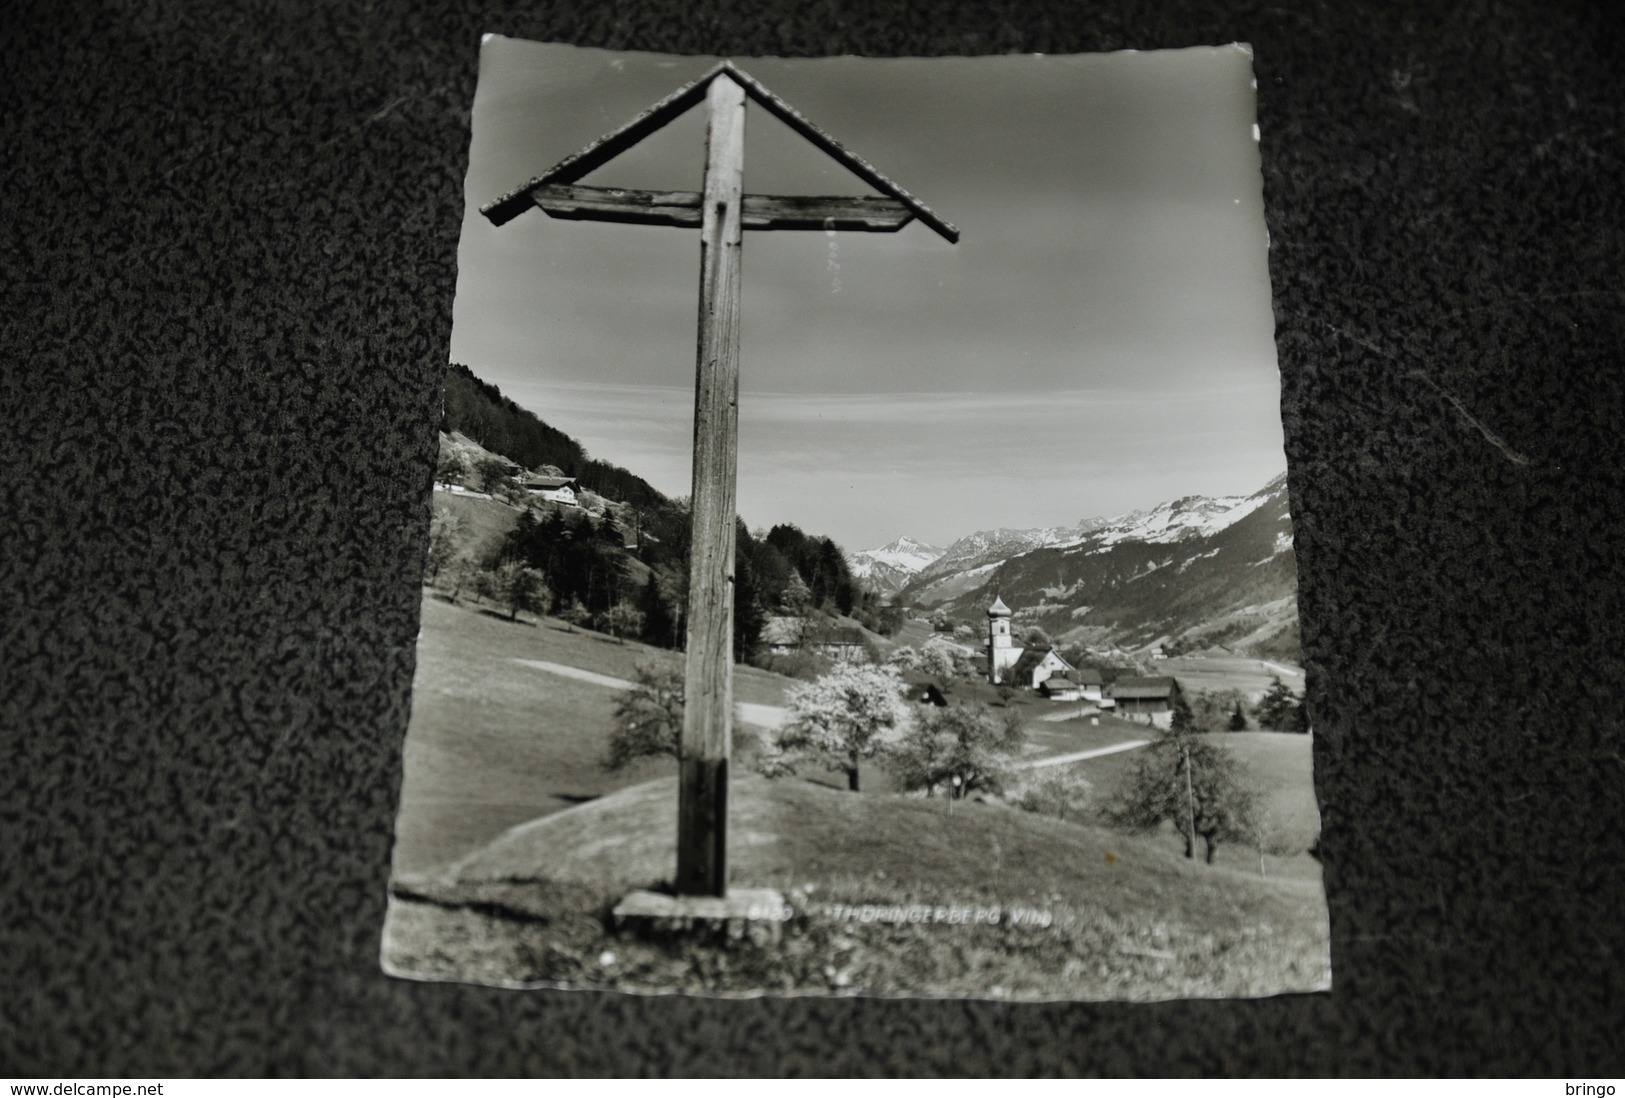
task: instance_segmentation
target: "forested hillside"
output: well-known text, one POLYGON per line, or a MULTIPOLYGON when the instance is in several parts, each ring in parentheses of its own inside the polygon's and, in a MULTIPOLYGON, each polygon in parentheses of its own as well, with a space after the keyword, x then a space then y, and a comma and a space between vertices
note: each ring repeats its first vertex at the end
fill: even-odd
MULTIPOLYGON (((623 606, 623 620, 638 621, 633 632, 649 643, 681 648, 687 591, 690 517, 686 502, 670 500, 638 476, 615 465, 591 459, 577 441, 520 406, 460 364, 448 367, 442 431, 458 432, 530 470, 550 464, 607 502, 600 513, 530 501, 511 478, 501 477, 501 493, 522 507, 511 530, 476 554, 447 545, 442 552, 448 577, 459 574, 449 563, 461 553, 468 569, 494 574, 505 564, 518 564, 537 572, 537 609, 598 619, 623 606)), ((788 523, 775 526, 760 538, 752 535, 741 520, 736 531, 735 592, 735 647, 738 660, 752 659, 766 619, 779 614, 850 615, 879 633, 895 622, 852 574, 842 549, 829 538, 811 535, 788 523)), ((461 523, 438 523, 434 538, 457 538, 461 523)))
POLYGON ((488 450, 499 453, 529 469, 552 464, 605 497, 638 506, 655 506, 669 501, 642 478, 618 466, 591 458, 579 442, 504 396, 496 386, 477 378, 467 366, 453 363, 447 369, 441 431, 462 433, 488 450))

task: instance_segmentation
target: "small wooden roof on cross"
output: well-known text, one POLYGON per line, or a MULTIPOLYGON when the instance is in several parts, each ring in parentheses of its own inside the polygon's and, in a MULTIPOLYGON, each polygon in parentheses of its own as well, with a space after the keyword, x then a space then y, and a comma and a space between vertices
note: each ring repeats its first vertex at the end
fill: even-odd
POLYGON ((699 228, 701 269, 697 333, 692 510, 684 709, 678 794, 676 898, 727 897, 726 853, 728 766, 732 733, 732 613, 734 585, 742 237, 744 229, 838 229, 891 232, 918 217, 952 245, 959 230, 726 60, 619 128, 481 210, 495 225, 503 225, 534 204, 552 217, 699 228), (884 195, 852 197, 750 195, 743 192, 746 98, 753 100, 884 195), (704 99, 708 115, 704 192, 625 190, 581 185, 579 181, 704 99))
MULTIPOLYGON (((815 227, 818 222, 832 219, 845 228, 894 231, 916 217, 951 244, 957 242, 960 231, 857 154, 850 151, 749 75, 726 59, 628 122, 524 184, 482 207, 480 212, 499 227, 535 204, 558 216, 585 216, 568 211, 590 203, 590 197, 570 191, 569 187, 702 101, 711 82, 725 73, 753 100, 900 207, 893 216, 886 213, 886 200, 848 199, 851 212, 835 218, 825 217, 833 208, 802 209, 804 224, 797 222, 794 203, 806 200, 746 196, 746 227, 815 227), (760 213, 752 223, 753 201, 760 213)), ((679 193, 614 192, 620 206, 637 205, 640 211, 626 215, 628 220, 673 224, 698 224, 697 201, 689 217, 688 195, 679 193)))

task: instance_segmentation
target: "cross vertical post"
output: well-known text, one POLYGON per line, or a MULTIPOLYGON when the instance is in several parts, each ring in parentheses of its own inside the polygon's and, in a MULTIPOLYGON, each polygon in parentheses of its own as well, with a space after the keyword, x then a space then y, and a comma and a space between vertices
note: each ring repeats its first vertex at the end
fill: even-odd
POLYGON ((742 235, 743 229, 896 232, 917 218, 952 245, 960 231, 827 134, 745 72, 725 60, 618 128, 524 185, 481 207, 493 225, 503 225, 534 204, 553 218, 698 228, 701 232, 701 273, 697 353, 684 717, 679 781, 676 890, 678 906, 687 898, 728 897, 726 846, 728 772, 731 747, 737 441, 742 235), (747 97, 883 195, 848 197, 743 194, 745 101, 747 97), (578 181, 702 101, 708 106, 704 192, 631 190, 583 185, 578 181))
POLYGON ((701 222, 701 268, 692 477, 692 523, 682 755, 679 792, 676 892, 680 896, 725 896, 727 891, 726 832, 727 791, 731 733, 737 441, 737 403, 739 368, 745 90, 723 73, 709 84, 707 150, 701 222))

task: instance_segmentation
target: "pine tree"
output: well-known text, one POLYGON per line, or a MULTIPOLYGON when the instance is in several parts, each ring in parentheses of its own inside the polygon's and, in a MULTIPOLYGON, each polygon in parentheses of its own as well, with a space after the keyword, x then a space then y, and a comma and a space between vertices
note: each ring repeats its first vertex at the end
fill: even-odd
POLYGON ((642 595, 641 606, 643 617, 642 639, 646 642, 669 648, 675 647, 675 622, 660 587, 658 576, 651 570, 642 595))
POLYGON ((1302 718, 1297 697, 1278 677, 1272 680, 1272 685, 1261 698, 1256 708, 1256 718, 1261 729, 1276 731, 1300 731, 1302 718))
POLYGON ((735 564, 733 619, 733 658, 736 663, 746 663, 756 652, 766 619, 758 600, 753 568, 747 558, 739 556, 735 564))

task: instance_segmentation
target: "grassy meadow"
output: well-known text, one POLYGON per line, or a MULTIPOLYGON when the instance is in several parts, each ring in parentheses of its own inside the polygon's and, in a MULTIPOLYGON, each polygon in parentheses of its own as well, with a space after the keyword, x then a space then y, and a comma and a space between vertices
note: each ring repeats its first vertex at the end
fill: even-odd
POLYGON ((668 878, 675 835, 676 780, 667 778, 623 789, 579 809, 512 829, 490 846, 437 874, 407 876, 396 883, 385 959, 392 971, 423 977, 653 991, 915 994, 1035 999, 1219 997, 1318 988, 1326 979, 1325 917, 1318 881, 1283 881, 1186 862, 1168 843, 982 804, 884 794, 854 795, 805 781, 770 781, 747 773, 731 788, 730 861, 734 885, 780 889, 794 910, 780 942, 732 942, 722 954, 706 943, 645 940, 607 930, 609 909, 632 887, 660 888, 668 878), (1006 913, 1007 919, 984 925, 928 925, 867 922, 842 916, 844 908, 866 905, 947 905, 1006 913), (1007 918, 1021 911, 1037 916, 1042 924, 1022 925, 1007 918))
MULTIPOLYGON (((416 871, 451 861, 487 843, 513 825, 566 809, 609 792, 675 771, 670 760, 649 760, 610 774, 599 766, 612 725, 615 688, 558 676, 513 662, 517 659, 544 660, 627 681, 641 662, 680 663, 680 654, 569 626, 557 619, 520 614, 518 621, 466 598, 454 606, 435 594, 424 599, 394 862, 396 872, 416 871)), ((757 669, 736 667, 735 696, 739 701, 778 705, 790 680, 757 669)), ((754 732, 741 727, 740 737, 754 737, 754 732)))
MULTIPOLYGON (((514 660, 537 660, 629 680, 640 662, 681 657, 547 619, 519 618, 430 594, 425 598, 384 953, 386 969, 396 975, 501 984, 729 994, 796 993, 1004 997, 1028 999, 1149 999, 1263 994, 1325 987, 1329 978, 1326 918, 1317 862, 1302 853, 1269 859, 1269 877, 1260 877, 1255 850, 1222 848, 1216 866, 1187 861, 1172 829, 1136 836, 1104 828, 1097 816, 1064 822, 1001 805, 904 795, 878 764, 864 766, 862 794, 848 793, 843 775, 808 770, 800 777, 769 781, 748 770, 757 731, 736 725, 736 764, 730 790, 729 859, 734 886, 779 889, 795 912, 776 942, 653 940, 614 930, 608 913, 628 890, 665 887, 675 867, 676 763, 661 758, 609 773, 600 767, 617 689, 524 666, 514 660), (840 912, 864 904, 924 904, 1040 912, 1046 925, 855 922, 840 912)), ((1309 774, 1309 737, 1246 732, 1222 737, 1242 757, 1305 849, 1318 826, 1309 774)), ((1109 717, 1029 722, 1026 758, 1039 758, 1148 738, 1147 727, 1109 717)), ((1133 769, 1137 750, 1068 764, 1091 783, 1091 807, 1098 810, 1133 769)), ((780 706, 792 679, 738 667, 738 700, 780 706)), ((1075 709, 1021 696, 1016 704, 1031 717, 1075 709)))
POLYGON ((1295 692, 1302 694, 1305 682, 1302 669, 1289 664, 1238 656, 1190 656, 1169 658, 1156 663, 1154 674, 1176 676, 1185 691, 1209 693, 1232 689, 1241 690, 1253 703, 1270 688, 1274 679, 1278 678, 1295 692))

